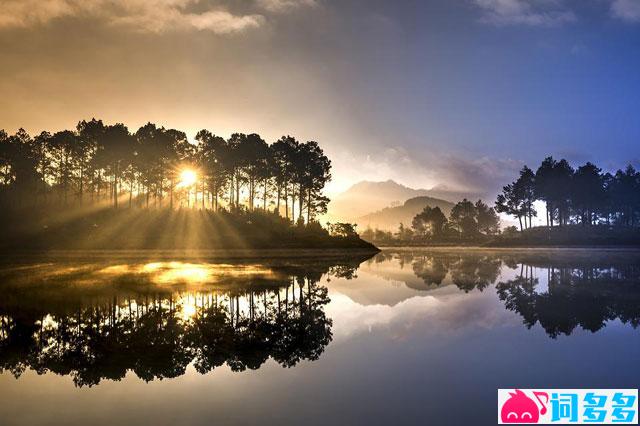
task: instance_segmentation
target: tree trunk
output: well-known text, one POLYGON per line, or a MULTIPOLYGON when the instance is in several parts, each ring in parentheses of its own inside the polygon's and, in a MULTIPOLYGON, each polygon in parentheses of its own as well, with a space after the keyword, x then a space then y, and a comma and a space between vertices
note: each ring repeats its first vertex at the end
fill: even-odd
POLYGON ((84 186, 83 188, 84 174, 84 169, 82 166, 80 169, 80 185, 79 189, 80 195, 79 193, 80 202, 81 206, 83 203, 83 194, 84 186))
POLYGON ((119 174, 119 168, 117 163, 115 167, 114 188, 114 205, 117 210, 118 207, 118 194, 119 174))
POLYGON ((217 212, 218 212, 218 187, 217 180, 216 183, 214 185, 214 211, 217 212))
POLYGON ((235 195, 236 199, 235 200, 235 204, 236 208, 239 208, 240 204, 240 198, 239 200, 240 194, 240 180, 236 175, 235 182, 235 195))
POLYGON ((277 195, 276 212, 279 217, 280 215, 280 204, 281 190, 281 186, 278 182, 277 187, 277 195))
POLYGON ((101 170, 98 174, 97 191, 97 201, 100 202, 101 190, 101 178, 102 180, 101 170))
POLYGON ((254 210, 255 192, 255 179, 251 176, 249 183, 249 208, 252 212, 254 210))
POLYGON ((63 181, 64 200, 64 204, 67 205, 67 192, 68 190, 67 185, 68 178, 67 173, 67 161, 66 156, 64 156, 63 165, 64 163, 64 167, 63 174, 64 172, 63 181))
POLYGON ((302 184, 300 184, 299 189, 299 213, 298 217, 299 219, 303 217, 303 207, 304 193, 302 184))
POLYGON ((295 222, 295 193, 296 193, 295 189, 295 185, 292 185, 291 192, 291 220, 294 224, 295 222))
POLYGON ((288 199, 288 186, 285 182, 285 213, 286 219, 289 219, 288 199))
POLYGON ((173 178, 171 178, 170 181, 170 189, 169 187, 170 195, 170 209, 173 209, 173 189, 174 185, 173 182, 173 178))
POLYGON ((231 211, 233 208, 234 200, 233 189, 234 185, 233 178, 233 172, 230 176, 229 191, 229 210, 231 211))
POLYGON ((266 213, 267 207, 267 179, 265 179, 264 181, 264 185, 263 204, 263 209, 266 213))

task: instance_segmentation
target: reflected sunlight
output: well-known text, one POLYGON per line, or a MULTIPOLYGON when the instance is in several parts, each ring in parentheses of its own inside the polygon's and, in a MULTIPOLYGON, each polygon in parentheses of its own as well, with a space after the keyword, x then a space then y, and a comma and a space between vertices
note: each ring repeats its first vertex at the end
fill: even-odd
POLYGON ((197 284, 209 284, 218 283, 226 279, 235 278, 250 278, 275 279, 277 275, 270 268, 260 265, 234 265, 228 264, 194 263, 175 261, 165 262, 161 261, 143 264, 123 265, 111 265, 100 269, 96 273, 111 276, 131 274, 140 274, 148 277, 150 282, 161 285, 178 283, 197 284))
POLYGON ((180 311, 180 316, 183 321, 188 321, 195 317, 197 311, 196 298, 187 296, 187 297, 182 299, 180 311))
POLYGON ((216 270, 209 265, 177 262, 170 262, 168 263, 153 263, 145 265, 142 269, 146 272, 154 272, 153 281, 159 284, 169 284, 177 282, 196 283, 205 283, 212 280, 212 272, 216 270))

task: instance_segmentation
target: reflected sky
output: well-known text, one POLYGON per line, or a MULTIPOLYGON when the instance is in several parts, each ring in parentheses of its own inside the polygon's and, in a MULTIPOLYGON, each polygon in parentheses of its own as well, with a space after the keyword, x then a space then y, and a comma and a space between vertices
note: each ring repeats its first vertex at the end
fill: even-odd
POLYGON ((555 251, 413 250, 384 251, 373 258, 237 261, 148 259, 71 262, 24 261, 3 265, 0 276, 4 296, 0 302, 0 358, 3 370, 0 379, 0 424, 113 424, 116 418, 122 424, 251 424, 255 423, 314 424, 495 424, 496 388, 536 388, 635 388, 640 379, 636 363, 640 353, 640 252, 563 250, 555 251))

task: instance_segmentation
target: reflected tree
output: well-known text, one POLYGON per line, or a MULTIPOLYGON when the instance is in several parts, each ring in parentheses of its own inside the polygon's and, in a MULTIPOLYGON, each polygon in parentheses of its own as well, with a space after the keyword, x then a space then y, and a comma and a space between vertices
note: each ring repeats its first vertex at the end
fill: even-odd
POLYGON ((595 333, 605 327, 607 323, 616 319, 635 328, 640 324, 640 298, 639 271, 637 267, 629 265, 625 267, 609 266, 605 267, 582 265, 578 267, 543 268, 547 274, 548 288, 543 291, 536 291, 540 280, 533 277, 533 266, 524 266, 519 275, 514 279, 498 283, 497 290, 499 297, 505 304, 506 308, 521 315, 526 326, 531 329, 538 322, 548 335, 553 338, 563 335, 570 335, 578 327, 595 333))
POLYGON ((327 288, 320 284, 323 277, 336 277, 351 279, 363 257, 351 258, 307 259, 294 262, 285 261, 270 265, 268 273, 238 278, 229 277, 224 288, 212 288, 205 282, 200 290, 191 290, 188 283, 154 285, 152 277, 123 271, 115 277, 102 278, 105 270, 119 270, 120 266, 90 265, 59 266, 59 281, 52 280, 44 287, 40 285, 42 277, 54 275, 48 269, 26 276, 20 273, 25 266, 7 268, 1 273, 5 297, 0 303, 0 369, 18 377, 30 368, 40 374, 49 373, 70 376, 77 386, 94 386, 105 380, 122 380, 129 370, 146 382, 182 376, 191 363, 199 373, 207 373, 225 364, 234 372, 258 369, 270 358, 284 367, 292 367, 304 360, 317 360, 332 340, 332 322, 323 311, 329 300, 327 288), (93 294, 77 288, 84 282, 92 282, 93 294))

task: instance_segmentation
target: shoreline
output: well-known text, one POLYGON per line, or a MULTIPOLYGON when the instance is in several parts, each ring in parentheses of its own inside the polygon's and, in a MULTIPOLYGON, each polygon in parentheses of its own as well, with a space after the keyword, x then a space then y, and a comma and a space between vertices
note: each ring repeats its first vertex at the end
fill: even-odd
POLYGON ((66 249, 24 249, 20 250, 0 249, 3 258, 18 257, 22 255, 66 258, 125 257, 138 257, 142 258, 152 256, 160 258, 167 256, 173 259, 177 257, 190 258, 225 259, 261 259, 265 258, 276 259, 291 258, 295 259, 344 257, 345 256, 375 255, 382 250, 372 245, 372 248, 361 247, 345 248, 289 248, 225 249, 221 248, 213 249, 155 249, 151 248, 135 249, 78 249, 74 248, 66 249))
POLYGON ((567 251, 571 250, 578 251, 587 251, 600 250, 609 252, 618 251, 640 251, 640 246, 514 246, 510 247, 504 246, 489 246, 475 245, 469 246, 459 245, 457 246, 453 245, 415 246, 388 246, 382 245, 378 247, 382 250, 402 250, 425 249, 437 251, 454 250, 485 251, 502 251, 506 252, 521 251, 567 251))

